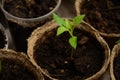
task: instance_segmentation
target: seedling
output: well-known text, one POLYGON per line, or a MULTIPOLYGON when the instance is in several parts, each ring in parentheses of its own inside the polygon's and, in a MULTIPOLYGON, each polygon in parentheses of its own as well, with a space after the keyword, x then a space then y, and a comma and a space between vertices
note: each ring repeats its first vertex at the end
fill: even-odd
MULTIPOLYGON (((70 35, 71 36, 68 41, 70 45, 72 48, 73 49, 75 50, 77 46, 77 36, 74 36, 73 31, 74 33, 74 30, 82 21, 85 16, 83 13, 83 15, 79 15, 77 16, 72 20, 67 19, 63 19, 54 13, 53 14, 53 18, 55 22, 57 22, 59 26, 57 30, 57 36, 58 36, 65 32, 68 32, 70 35)), ((72 55, 74 53, 70 54, 72 55)), ((73 50, 72 51, 73 53, 73 50)), ((73 56, 71 56, 71 57, 72 57, 73 56)))

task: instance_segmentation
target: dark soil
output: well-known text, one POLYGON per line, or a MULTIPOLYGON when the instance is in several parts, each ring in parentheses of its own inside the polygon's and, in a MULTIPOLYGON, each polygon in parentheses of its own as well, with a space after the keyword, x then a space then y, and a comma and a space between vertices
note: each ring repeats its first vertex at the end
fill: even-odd
POLYGON ((25 18, 34 18, 45 15, 47 13, 51 11, 52 9, 53 11, 53 9, 56 5, 56 0, 33 0, 36 2, 34 4, 28 5, 25 0, 6 0, 5 4, 4 5, 5 10, 6 10, 13 15, 18 17, 25 18))
POLYGON ((120 38, 118 37, 103 37, 108 44, 109 48, 112 50, 114 46, 120 38))
POLYGON ((68 42, 69 34, 65 33, 64 34, 57 37, 55 33, 56 33, 54 29, 53 33, 45 33, 46 36, 50 35, 52 36, 47 37, 45 41, 41 44, 38 41, 38 46, 36 46, 35 54, 33 55, 36 57, 34 57, 38 64, 39 65, 49 73, 51 77, 57 78, 61 80, 84 80, 86 78, 91 76, 95 73, 100 70, 104 62, 104 56, 105 58, 104 51, 104 50, 98 42, 92 36, 88 35, 82 31, 78 31, 76 30, 78 38, 78 45, 76 50, 74 50, 72 59, 71 56, 70 58, 72 49, 68 42), (40 45, 42 46, 39 46, 40 45))
POLYGON ((82 6, 81 9, 81 13, 82 13, 86 14, 85 21, 86 21, 92 25, 94 27, 101 32, 108 33, 120 33, 120 1, 118 0, 89 0, 91 1, 85 0, 85 2, 82 6), (106 1, 108 1, 107 5, 106 2, 106 1))
POLYGON ((0 28, 0 47, 1 49, 4 48, 7 42, 6 40, 6 36, 4 35, 3 30, 2 32, 0 28))
POLYGON ((120 49, 119 52, 117 56, 114 61, 114 62, 113 66, 114 65, 113 69, 114 67, 114 72, 116 80, 120 80, 120 49))
POLYGON ((31 74, 33 73, 31 72, 27 69, 28 68, 24 66, 20 63, 17 63, 17 61, 8 59, 4 59, 4 61, 2 58, 1 63, 2 67, 2 71, 0 73, 0 80, 36 80, 35 75, 31 74))

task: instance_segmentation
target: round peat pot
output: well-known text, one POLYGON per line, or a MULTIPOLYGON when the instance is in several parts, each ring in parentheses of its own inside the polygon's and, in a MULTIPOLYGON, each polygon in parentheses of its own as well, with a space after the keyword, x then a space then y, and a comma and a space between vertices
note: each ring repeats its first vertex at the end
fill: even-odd
POLYGON ((0 49, 0 80, 44 80, 43 76, 39 70, 33 65, 25 54, 25 53, 16 52, 11 50, 5 49, 0 49))
POLYGON ((117 44, 113 47, 110 59, 110 74, 111 80, 120 80, 120 75, 119 77, 120 71, 120 44, 119 43, 117 44))
POLYGON ((6 32, 4 28, 0 22, 0 49, 4 48, 7 49, 8 47, 8 37, 6 32))
POLYGON ((100 0, 99 1, 93 0, 76 0, 75 3, 76 14, 78 15, 80 14, 84 14, 86 15, 84 20, 97 30, 102 36, 111 37, 120 37, 120 27, 119 29, 120 25, 119 23, 120 21, 120 14, 119 16, 120 10, 120 2, 117 0, 113 1, 115 0, 108 0, 104 1, 100 0))
POLYGON ((65 32, 65 33, 59 36, 56 36, 56 31, 58 27, 58 24, 53 21, 51 21, 40 27, 34 30, 30 37, 28 39, 28 52, 27 50, 28 55, 30 58, 31 62, 35 65, 41 70, 43 74, 52 80, 57 80, 55 79, 62 80, 99 80, 99 79, 101 76, 106 70, 108 66, 110 57, 110 50, 107 44, 104 40, 94 29, 90 27, 90 25, 85 22, 82 22, 76 29, 75 27, 74 35, 77 36, 78 36, 78 45, 75 51, 74 49, 74 52, 68 42, 70 35, 65 32), (72 58, 71 56, 72 53, 72 58))
POLYGON ((2 0, 1 8, 5 15, 7 19, 18 24, 23 26, 24 27, 33 27, 39 25, 37 24, 42 24, 51 19, 52 17, 51 18, 52 13, 56 11, 56 9, 57 11, 61 3, 61 0, 39 0, 41 1, 37 0, 2 0))

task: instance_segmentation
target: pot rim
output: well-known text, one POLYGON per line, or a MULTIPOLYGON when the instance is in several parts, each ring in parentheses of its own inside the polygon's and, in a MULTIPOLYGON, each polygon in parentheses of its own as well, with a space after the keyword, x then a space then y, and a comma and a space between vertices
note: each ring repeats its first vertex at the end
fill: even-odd
MULTIPOLYGON (((82 14, 81 13, 81 9, 80 8, 83 4, 84 2, 85 4, 85 0, 75 0, 75 4, 73 5, 75 5, 76 15, 82 14)), ((120 37, 120 34, 118 33, 111 33, 113 32, 110 33, 102 32, 95 28, 92 26, 90 27, 93 27, 95 29, 96 29, 96 31, 100 33, 100 35, 104 36, 105 37, 111 37, 109 38, 116 37, 120 37)), ((89 24, 91 25, 90 22, 89 24)))
POLYGON ((116 78, 114 72, 114 63, 115 59, 119 53, 120 47, 120 43, 116 44, 115 44, 111 52, 110 61, 110 76, 111 80, 116 80, 116 78))
MULTIPOLYGON (((58 24, 57 24, 53 21, 47 23, 41 27, 39 27, 33 31, 31 35, 28 39, 28 49, 27 53, 32 63, 36 65, 43 73, 44 74, 51 79, 53 78, 47 74, 47 73, 43 71, 41 67, 37 65, 36 61, 34 59, 34 49, 36 46, 36 44, 38 40, 38 37, 42 42, 44 39, 42 41, 41 37, 42 38, 44 34, 44 31, 45 33, 47 29, 48 31, 48 32, 52 29, 53 29, 57 28, 58 24)), ((105 74, 105 70, 106 71, 109 64, 110 56, 110 50, 107 44, 103 38, 97 33, 99 32, 95 32, 97 31, 87 23, 83 21, 79 27, 80 28, 86 31, 87 32, 91 33, 91 36, 93 34, 96 39, 101 45, 104 49, 105 50, 104 53, 105 55, 105 59, 103 64, 100 70, 93 75, 89 77, 86 79, 84 80, 93 80, 98 79, 104 72, 105 74), (83 26, 85 27, 82 27, 83 26)))
POLYGON ((39 20, 47 18, 49 16, 58 9, 61 3, 61 0, 56 0, 57 2, 57 3, 53 10, 52 10, 46 14, 42 16, 34 18, 23 18, 17 17, 11 14, 7 11, 4 9, 4 0, 2 0, 1 6, 0 6, 2 11, 6 14, 5 15, 12 17, 14 19, 19 19, 20 20, 30 22, 28 21, 34 22, 35 21, 39 21, 39 20))

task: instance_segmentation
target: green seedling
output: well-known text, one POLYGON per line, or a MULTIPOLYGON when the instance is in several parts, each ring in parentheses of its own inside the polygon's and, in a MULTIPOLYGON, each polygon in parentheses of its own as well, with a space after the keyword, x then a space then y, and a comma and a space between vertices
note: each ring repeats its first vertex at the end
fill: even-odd
POLYGON ((68 41, 70 45, 73 49, 76 49, 77 45, 77 36, 73 36, 75 35, 73 34, 74 30, 82 21, 85 16, 83 13, 83 15, 79 15, 77 16, 72 20, 67 19, 63 19, 54 13, 53 14, 53 18, 56 23, 58 23, 59 26, 57 30, 57 36, 58 36, 65 32, 68 32, 70 35, 71 36, 68 41))

